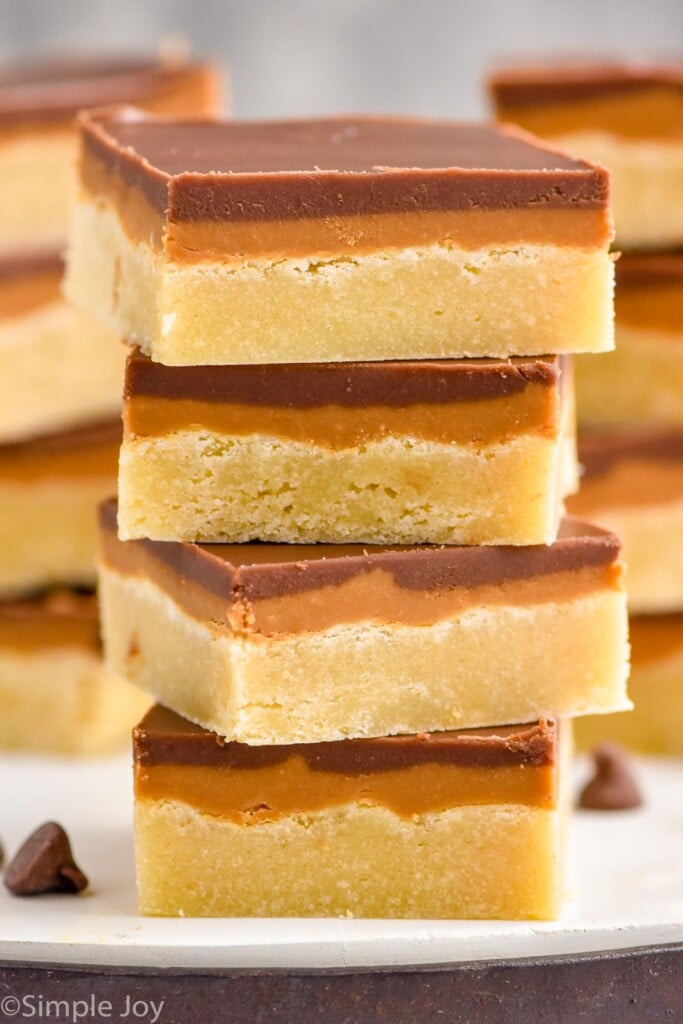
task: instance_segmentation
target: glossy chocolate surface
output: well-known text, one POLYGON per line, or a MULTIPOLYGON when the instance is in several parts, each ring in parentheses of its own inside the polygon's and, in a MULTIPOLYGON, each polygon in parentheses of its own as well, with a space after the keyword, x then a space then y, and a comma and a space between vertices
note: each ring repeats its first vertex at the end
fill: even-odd
POLYGON ((416 403, 443 404, 484 400, 518 394, 530 384, 556 385, 560 375, 560 358, 491 360, 469 360, 214 366, 165 366, 134 350, 127 361, 124 399, 142 395, 171 399, 188 399, 214 403, 238 402, 244 404, 305 409, 328 404, 350 407, 384 406, 401 408, 416 403))
POLYGON ((531 724, 368 739, 353 739, 321 743, 255 746, 229 741, 190 722, 164 707, 155 705, 134 731, 134 758, 139 767, 163 764, 204 765, 238 769, 257 768, 283 762, 294 756, 302 757, 311 770, 352 774, 366 774, 431 763, 455 764, 474 767, 501 767, 509 765, 538 765, 555 763, 558 728, 553 722, 543 721, 531 724))
POLYGON ((521 209, 604 209, 608 204, 609 180, 606 170, 560 153, 517 130, 485 125, 365 117, 276 122, 167 121, 148 118, 134 110, 82 118, 85 159, 95 159, 106 173, 143 193, 149 205, 161 216, 177 222, 213 221, 252 222, 343 217, 348 215, 407 214, 440 211, 476 211, 521 209))
MULTIPOLYGON (((509 582, 531 579, 593 567, 606 567, 616 563, 621 545, 613 534, 575 519, 564 519, 558 540, 552 545, 467 547, 384 547, 368 545, 297 545, 258 543, 232 545, 140 540, 118 542, 120 553, 126 552, 126 561, 134 561, 136 550, 163 563, 178 577, 189 581, 225 601, 226 613, 233 602, 248 603, 292 595, 325 587, 337 587, 356 577, 380 570, 391 576, 395 585, 405 590, 439 593, 459 589, 470 591, 483 586, 501 586, 509 582)), ((100 521, 104 533, 116 537, 116 501, 107 501, 100 508, 100 521)))

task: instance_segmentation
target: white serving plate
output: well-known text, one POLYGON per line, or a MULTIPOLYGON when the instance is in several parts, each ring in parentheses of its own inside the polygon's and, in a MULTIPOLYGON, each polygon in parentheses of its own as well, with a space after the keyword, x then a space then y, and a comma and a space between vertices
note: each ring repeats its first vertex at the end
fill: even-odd
MULTIPOLYGON (((131 774, 129 758, 76 761, 18 756, 0 758, 0 835, 9 856, 32 829, 49 818, 61 822, 70 834, 78 861, 91 879, 91 891, 82 897, 54 896, 21 899, 0 891, 0 961, 82 965, 191 969, 236 968, 356 968, 386 966, 453 964, 484 960, 548 957, 683 942, 683 761, 638 760, 634 764, 646 798, 644 808, 628 812, 578 812, 571 836, 569 892, 562 920, 553 923, 350 920, 346 919, 145 919, 136 913, 131 817, 131 774)), ((577 767, 577 784, 589 769, 584 762, 577 767)))

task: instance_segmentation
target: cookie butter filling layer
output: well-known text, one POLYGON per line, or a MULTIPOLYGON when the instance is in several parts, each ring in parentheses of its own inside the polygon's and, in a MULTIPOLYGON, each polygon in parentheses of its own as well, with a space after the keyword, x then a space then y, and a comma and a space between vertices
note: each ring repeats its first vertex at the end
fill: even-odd
POLYGON ((650 138, 680 140, 683 136, 680 126, 683 120, 683 68, 679 66, 642 66, 622 64, 595 64, 583 63, 579 65, 563 64, 522 66, 496 72, 488 83, 501 120, 519 123, 539 134, 561 134, 592 129, 610 132, 624 138, 650 138))
POLYGON ((442 242, 473 249, 492 244, 547 244, 599 247, 609 242, 608 179, 604 170, 544 148, 519 132, 484 126, 370 118, 268 123, 199 121, 171 124, 124 113, 84 119, 81 182, 86 194, 113 205, 129 238, 150 244, 179 262, 372 252, 442 242))
POLYGON ((520 434, 558 435, 559 425, 561 359, 495 361, 491 360, 320 364, 283 364, 266 366, 166 367, 135 351, 128 359, 124 400, 124 432, 131 438, 162 436, 179 430, 204 429, 227 435, 259 434, 341 449, 392 436, 418 438, 439 443, 482 444, 502 443, 520 434))
POLYGON ((200 812, 248 825, 298 813, 311 813, 350 803, 385 806, 401 817, 438 811, 457 805, 509 803, 548 808, 555 807, 557 726, 553 723, 387 738, 351 740, 336 742, 254 747, 224 740, 158 705, 149 712, 134 732, 135 788, 136 798, 182 801, 200 812))
POLYGON ((329 629, 336 625, 367 621, 421 625, 439 621, 478 604, 534 604, 555 599, 565 600, 607 587, 620 588, 622 568, 618 560, 619 543, 614 536, 577 522, 565 521, 556 544, 550 546, 483 548, 377 548, 352 545, 205 545, 141 540, 120 542, 116 534, 116 503, 106 502, 101 509, 102 562, 122 575, 141 576, 153 581, 193 618, 211 623, 211 629, 242 635, 272 636, 329 629))

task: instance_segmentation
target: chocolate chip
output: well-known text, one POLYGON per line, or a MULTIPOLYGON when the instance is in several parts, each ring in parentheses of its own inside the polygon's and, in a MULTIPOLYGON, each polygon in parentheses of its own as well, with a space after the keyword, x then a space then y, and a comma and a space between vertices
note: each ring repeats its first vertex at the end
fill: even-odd
POLYGON ((88 880, 75 863, 67 834, 59 823, 49 822, 42 825, 29 836, 7 867, 4 877, 4 885, 14 895, 23 896, 57 892, 75 894, 87 888, 88 880))
POLYGON ((594 776, 583 789, 579 798, 579 806, 586 809, 605 810, 625 810, 640 806, 643 801, 639 788, 633 775, 628 757, 622 747, 613 742, 604 742, 596 747, 592 753, 595 766, 594 776))

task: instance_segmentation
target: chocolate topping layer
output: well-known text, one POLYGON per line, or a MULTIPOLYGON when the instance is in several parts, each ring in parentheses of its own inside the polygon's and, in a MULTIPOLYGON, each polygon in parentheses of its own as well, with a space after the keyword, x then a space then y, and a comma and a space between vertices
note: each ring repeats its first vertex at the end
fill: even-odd
POLYGON ((652 429, 654 430, 598 430, 582 431, 579 436, 579 461, 584 467, 587 475, 595 475, 609 471, 614 465, 624 460, 650 460, 673 461, 683 460, 683 430, 652 429))
POLYGON ((532 106, 587 99, 596 96, 617 93, 625 93, 664 86, 683 90, 683 65, 663 64, 638 64, 607 61, 601 62, 582 61, 573 63, 560 61, 546 64, 532 64, 501 69, 490 76, 489 85, 492 94, 497 101, 517 105, 532 106))
POLYGON ((17 125, 24 121, 48 121, 71 119, 80 109, 127 102, 143 103, 178 75, 198 70, 198 65, 186 64, 177 60, 165 61, 150 56, 132 57, 87 57, 83 56, 16 64, 0 71, 0 127, 17 125))
POLYGON ((142 192, 153 209, 171 221, 284 221, 388 213, 525 208, 603 209, 608 205, 609 181, 606 170, 560 153, 517 130, 489 126, 399 119, 357 118, 278 122, 165 121, 146 118, 133 110, 82 117, 85 158, 95 158, 109 173, 142 192))
MULTIPOLYGON (((326 587, 337 587, 358 576, 380 570, 390 575, 399 589, 436 593, 458 589, 470 590, 483 586, 503 587, 508 583, 594 567, 608 567, 616 562, 621 544, 613 534, 577 520, 565 519, 558 540, 552 546, 430 547, 382 547, 351 545, 296 545, 257 543, 234 545, 213 544, 209 545, 141 540, 117 543, 120 548, 129 551, 142 550, 171 569, 179 578, 195 584, 224 601, 226 618, 233 604, 246 605, 276 597, 283 597, 326 587)), ((110 500, 100 507, 101 525, 105 535, 117 538, 116 501, 110 500)))
POLYGON ((511 765, 542 765, 555 763, 558 732, 556 723, 543 721, 527 725, 497 727, 427 734, 304 744, 255 746, 229 741, 190 722, 157 704, 146 715, 133 734, 135 763, 140 769, 162 764, 177 765, 206 765, 238 769, 258 768, 284 762, 294 756, 303 758, 311 770, 355 775, 389 771, 425 764, 450 764, 481 768, 496 768, 511 765))
POLYGON ((124 400, 143 395, 172 399, 188 399, 216 403, 237 403, 261 406, 306 409, 329 404, 357 408, 372 406, 400 408, 419 403, 436 404, 484 400, 518 394, 530 384, 555 385, 560 375, 560 358, 491 360, 467 360, 408 362, 384 362, 173 367, 154 362, 136 349, 127 360, 124 400))

